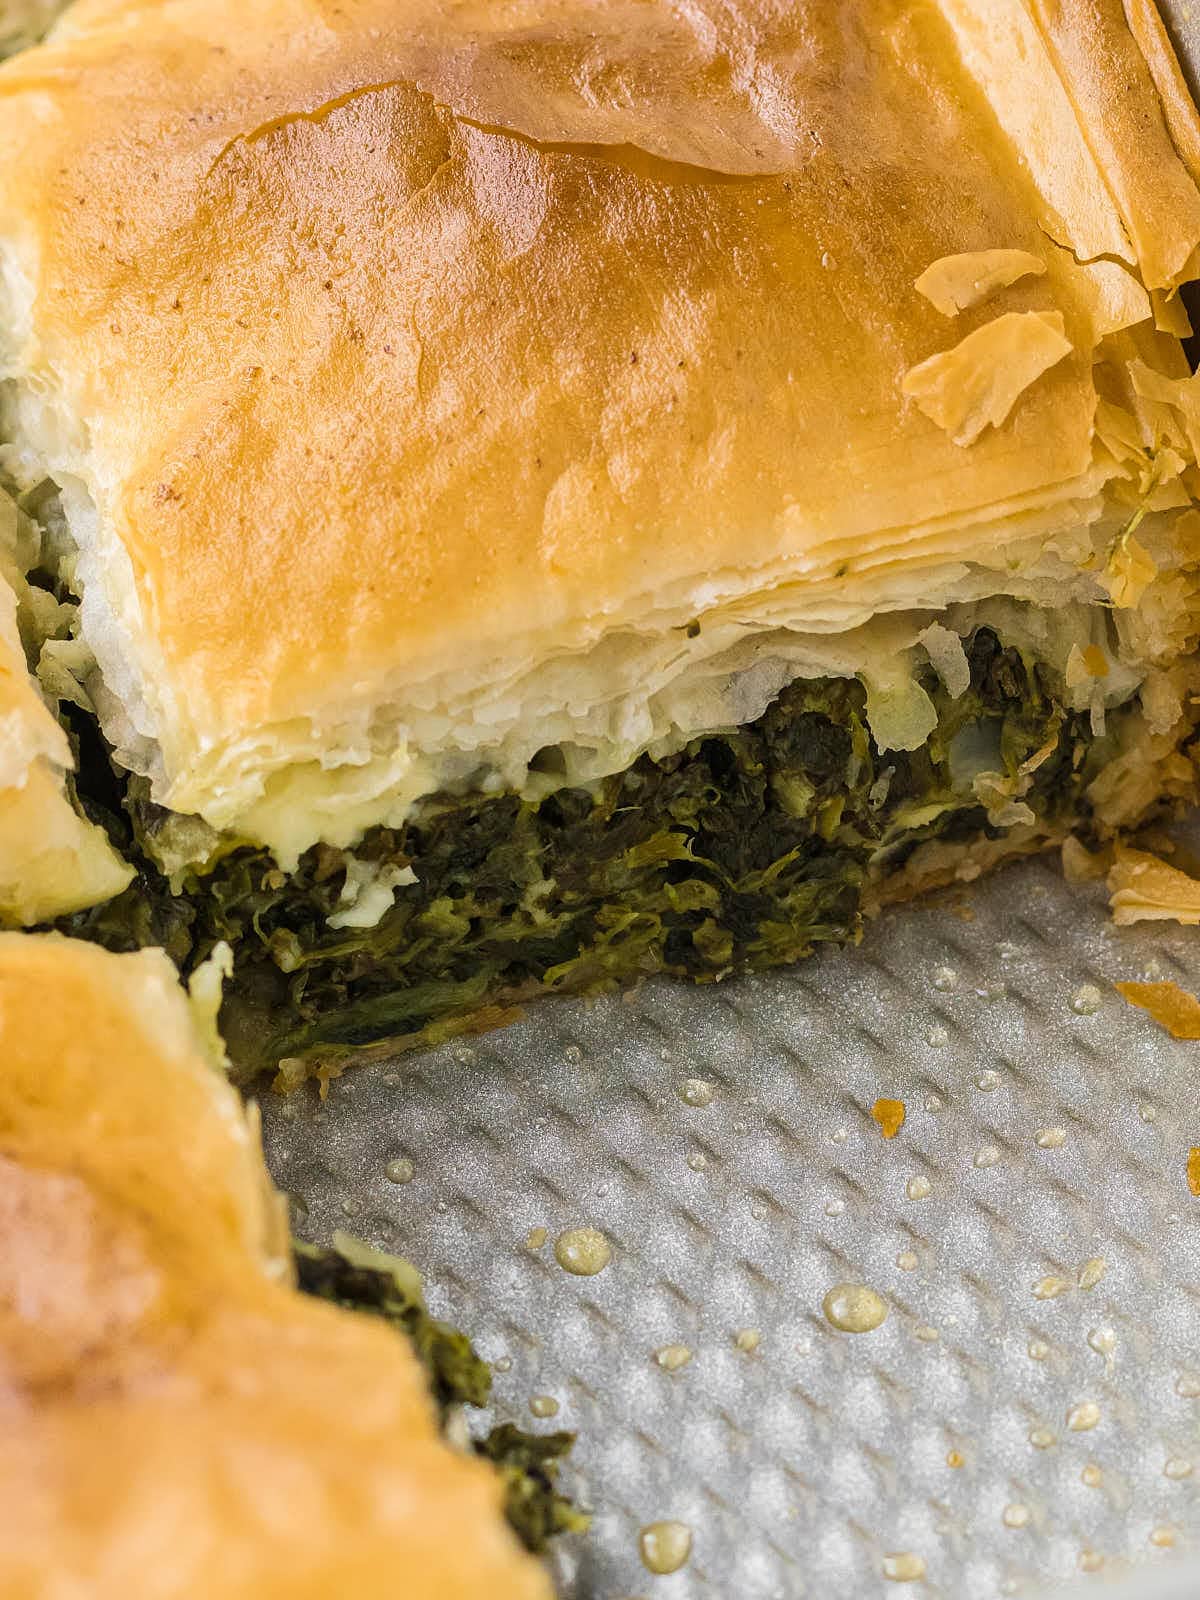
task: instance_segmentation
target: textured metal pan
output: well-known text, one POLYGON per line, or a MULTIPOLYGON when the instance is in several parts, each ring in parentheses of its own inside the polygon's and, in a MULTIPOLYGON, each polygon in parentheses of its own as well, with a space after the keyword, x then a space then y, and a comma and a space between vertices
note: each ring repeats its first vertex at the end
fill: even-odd
POLYGON ((1110 928, 1099 889, 1066 887, 1052 862, 1035 860, 949 900, 888 913, 855 951, 827 951, 798 969, 703 990, 651 982, 633 998, 545 1004, 509 1030, 336 1082, 325 1106, 304 1098, 264 1106, 269 1156, 279 1183, 302 1199, 300 1230, 324 1239, 338 1226, 409 1255, 426 1271, 433 1308, 467 1328, 497 1367, 497 1411, 580 1431, 574 1483, 596 1511, 595 1531, 561 1559, 563 1592, 590 1600, 646 1595, 747 1597, 911 1594, 986 1597, 1030 1592, 1041 1580, 1159 1563, 1200 1536, 1200 1209, 1186 1186, 1186 1151, 1200 1140, 1200 1045, 1174 1042, 1112 991, 1113 979, 1161 975, 1200 988, 1200 930, 1110 928), (839 1333, 821 1312, 824 1295, 838 1282, 868 1283, 887 1301, 888 1319, 872 1333, 839 1333), (651 1577, 639 1560, 639 1528, 668 1517, 692 1528, 693 1555, 675 1577, 651 1577), (586 1224, 612 1241, 612 1263, 596 1277, 569 1276, 555 1261, 555 1237, 586 1224), (888 1142, 869 1113, 879 1096, 904 1100, 908 1119, 888 1142), (926 1574, 907 1589, 883 1577, 898 1552, 926 1574), (672 1374, 654 1359, 665 1345, 687 1346, 692 1359, 672 1374), (557 1400, 553 1421, 530 1418, 531 1397, 557 1400))

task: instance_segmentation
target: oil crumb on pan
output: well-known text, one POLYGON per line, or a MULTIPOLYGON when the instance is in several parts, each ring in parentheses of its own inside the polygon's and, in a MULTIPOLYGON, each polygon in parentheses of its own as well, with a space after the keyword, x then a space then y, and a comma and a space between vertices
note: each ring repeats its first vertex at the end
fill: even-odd
POLYGON ((663 1345, 654 1352, 654 1360, 660 1368, 670 1373, 678 1372, 692 1360, 693 1353, 690 1347, 679 1343, 663 1345))
POLYGON ((1145 1011, 1174 1038, 1184 1040, 1200 1040, 1200 999, 1171 981, 1147 983, 1130 981, 1116 983, 1114 987, 1128 1003, 1145 1011))
POLYGON ((639 1532, 639 1551, 642 1562, 648 1571, 656 1575, 668 1575, 679 1571, 690 1558, 693 1540, 692 1530, 687 1524, 673 1520, 664 1520, 646 1525, 639 1532))
POLYGON ((1098 1425, 1101 1419, 1100 1407, 1094 1401, 1086 1400, 1069 1407, 1066 1417, 1067 1426, 1072 1432, 1089 1431, 1098 1425))
POLYGON ((1096 1287, 1104 1277, 1108 1269, 1108 1264, 1106 1259, 1102 1257, 1091 1257, 1080 1266, 1077 1279, 1079 1288, 1085 1291, 1089 1291, 1096 1287))
POLYGON ((560 1235, 555 1246, 555 1256, 560 1266, 570 1274, 578 1276, 594 1276, 607 1267, 611 1259, 611 1247, 603 1232, 590 1228, 579 1228, 566 1231, 560 1235))
POLYGON ((926 1565, 924 1559, 916 1552, 896 1552, 885 1556, 882 1563, 882 1574, 884 1578, 894 1582, 919 1582, 926 1576, 926 1565))
POLYGON ((1087 1344, 1093 1351, 1107 1360, 1115 1351, 1117 1344, 1116 1334, 1111 1328, 1103 1327, 1097 1327, 1090 1330, 1087 1335, 1087 1344))
POLYGON ((903 1100, 879 1097, 872 1106, 871 1115, 878 1124, 885 1139, 893 1139, 903 1125, 906 1117, 906 1107, 903 1100))
POLYGON ((828 1321, 842 1332, 863 1333, 877 1329, 887 1318, 889 1309, 886 1301, 874 1290, 868 1286, 842 1282, 830 1289, 823 1300, 823 1311, 828 1321))

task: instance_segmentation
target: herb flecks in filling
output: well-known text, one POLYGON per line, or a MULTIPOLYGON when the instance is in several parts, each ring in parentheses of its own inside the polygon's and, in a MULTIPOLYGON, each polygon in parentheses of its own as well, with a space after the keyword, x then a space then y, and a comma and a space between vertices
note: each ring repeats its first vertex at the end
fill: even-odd
POLYGON ((538 993, 592 993, 663 971, 709 982, 736 970, 790 963, 823 942, 851 940, 859 931, 864 885, 882 868, 895 869, 924 841, 1001 837, 1015 820, 1051 833, 1088 816, 1084 790, 1110 750, 1112 737, 1094 738, 1088 714, 1065 708, 1050 673, 980 627, 965 641, 971 686, 954 699, 930 668, 921 681, 939 716, 929 741, 915 752, 880 752, 869 734, 864 688, 854 679, 798 680, 783 691, 756 723, 691 741, 675 755, 650 757, 587 790, 569 787, 535 803, 513 795, 433 799, 402 829, 375 828, 352 853, 356 870, 413 867, 417 880, 396 889, 394 902, 373 928, 330 927, 352 859, 348 852, 317 845, 286 878, 266 850, 238 847, 187 879, 177 897, 154 864, 156 832, 173 823, 145 797, 143 782, 115 777, 95 733, 81 730, 79 796, 139 867, 139 879, 119 898, 68 920, 67 930, 121 949, 159 942, 188 970, 224 938, 236 957, 220 1022, 239 1071, 247 1075, 284 1064, 284 1081, 333 1072, 356 1048, 424 1044, 503 1020, 511 1007, 538 993), (972 783, 981 767, 999 776, 972 783))

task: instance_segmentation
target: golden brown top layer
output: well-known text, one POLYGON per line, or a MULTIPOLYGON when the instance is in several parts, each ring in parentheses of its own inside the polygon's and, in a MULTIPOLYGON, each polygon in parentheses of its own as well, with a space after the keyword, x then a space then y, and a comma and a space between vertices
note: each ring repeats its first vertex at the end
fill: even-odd
POLYGON ((1145 288, 1169 290, 1189 271, 1200 237, 1200 194, 1119 0, 704 0, 685 9, 657 0, 81 0, 52 41, 0 72, 0 236, 9 250, 25 440, 59 473, 79 476, 99 508, 98 571, 136 723, 161 752, 160 798, 219 813, 224 751, 269 768, 299 728, 404 706, 441 673, 460 673, 460 692, 626 625, 669 626, 724 599, 845 574, 937 519, 986 521, 985 508, 1062 494, 1093 460, 1093 350, 1104 330, 1149 317, 1145 288), (966 447, 902 388, 909 370, 1005 313, 1060 314, 1070 351, 1041 366, 1022 357, 1008 406, 966 447), (948 321, 913 284, 940 257, 1017 250, 1046 263, 948 321))
POLYGON ((387 1328, 293 1293, 282 1279, 276 1208, 255 1139, 234 1093, 199 1052, 172 968, 158 952, 121 957, 59 938, 0 934, 0 1336, 0 1592, 9 1598, 83 1592, 97 1600, 250 1600, 409 1596, 419 1600, 548 1600, 549 1588, 537 1564, 523 1557, 499 1516, 499 1482, 487 1465, 458 1453, 439 1439, 423 1373, 410 1349, 387 1328))

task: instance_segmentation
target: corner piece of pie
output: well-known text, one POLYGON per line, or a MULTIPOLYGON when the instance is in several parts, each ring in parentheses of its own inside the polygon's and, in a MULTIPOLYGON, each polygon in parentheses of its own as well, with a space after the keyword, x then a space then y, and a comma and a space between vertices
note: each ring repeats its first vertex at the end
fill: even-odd
POLYGON ((85 1595, 91 1600, 394 1600, 552 1600, 549 1579, 502 1518, 506 1486, 525 1490, 515 1519, 528 1540, 540 1496, 543 1526, 580 1524, 524 1466, 538 1440, 515 1446, 511 1428, 484 1446, 502 1468, 443 1436, 436 1407, 476 1358, 419 1310, 419 1287, 399 1279, 377 1309, 406 1300, 416 1340, 399 1337, 380 1316, 355 1315, 315 1297, 363 1298, 373 1269, 308 1258, 300 1276, 312 1294, 293 1288, 285 1213, 263 1167, 256 1126, 206 1048, 206 1035, 161 952, 116 955, 60 936, 0 933, 0 1395, 5 1440, 0 1455, 0 1593, 7 1597, 85 1595), (440 1342, 443 1384, 432 1392, 425 1360, 440 1342))

